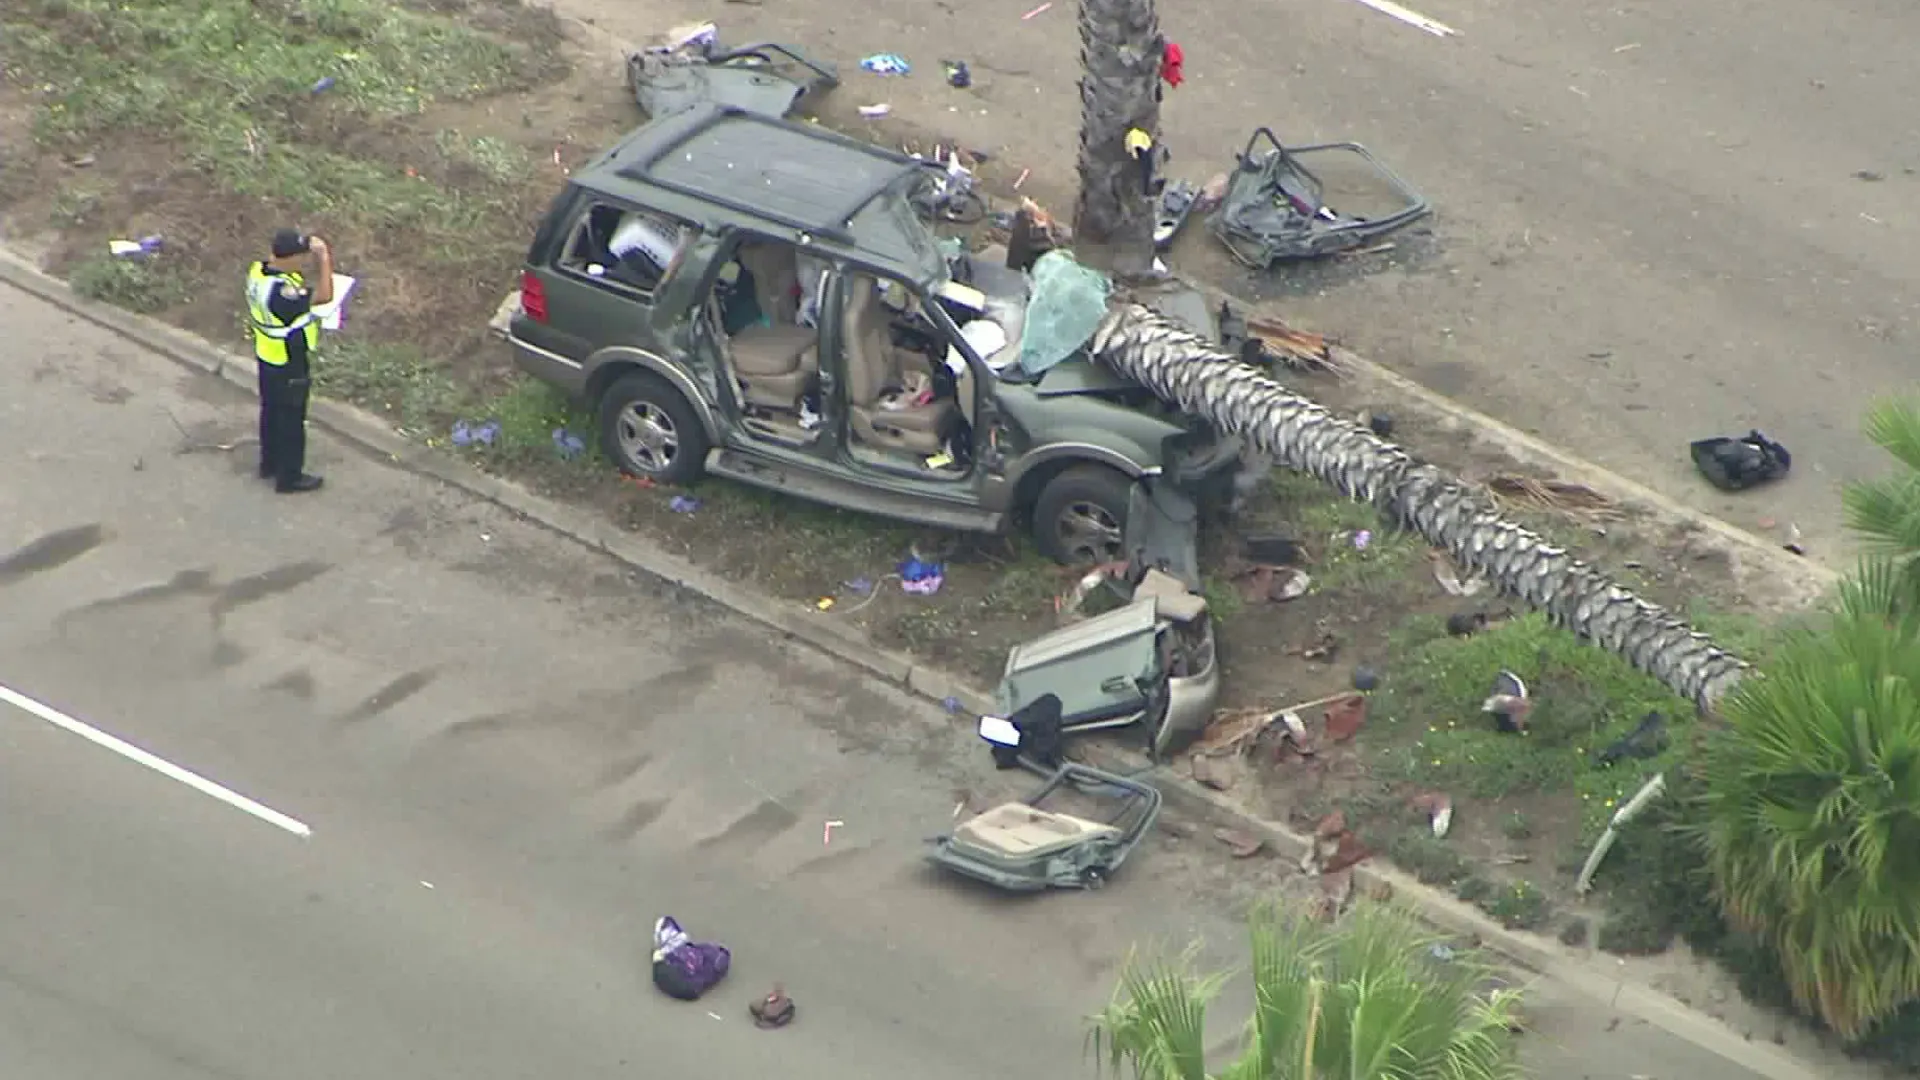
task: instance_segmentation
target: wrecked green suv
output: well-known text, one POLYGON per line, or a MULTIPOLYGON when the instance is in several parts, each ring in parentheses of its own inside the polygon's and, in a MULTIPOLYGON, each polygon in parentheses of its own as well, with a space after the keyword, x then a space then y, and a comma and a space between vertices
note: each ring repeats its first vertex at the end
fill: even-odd
POLYGON ((709 473, 838 507, 949 529, 996 532, 1015 519, 1030 520, 1041 549, 1062 562, 1103 562, 1126 558, 1142 547, 1129 533, 1130 507, 1153 506, 1176 519, 1237 463, 1239 447, 1078 353, 1035 374, 1021 365, 1019 344, 1031 279, 979 255, 948 255, 913 207, 939 174, 922 161, 811 126, 718 106, 702 106, 649 123, 572 175, 534 237, 508 333, 520 367, 592 406, 603 452, 628 474, 681 485, 709 473))

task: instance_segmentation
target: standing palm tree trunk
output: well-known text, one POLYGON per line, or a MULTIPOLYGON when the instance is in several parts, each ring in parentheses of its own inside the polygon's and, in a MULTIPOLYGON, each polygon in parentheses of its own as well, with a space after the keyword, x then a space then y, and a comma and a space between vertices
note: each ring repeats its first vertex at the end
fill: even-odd
POLYGON ((1073 220, 1077 249, 1088 261, 1122 278, 1143 276, 1151 270, 1153 259, 1154 202, 1144 187, 1141 166, 1128 145, 1128 133, 1138 129, 1157 141, 1159 134, 1161 41, 1153 0, 1081 0, 1079 20, 1082 43, 1082 120, 1078 170, 1081 188, 1073 220))
POLYGON ((1280 465, 1309 474, 1357 500, 1366 501, 1507 592, 1545 611, 1549 618, 1591 642, 1617 654, 1702 707, 1710 707, 1742 677, 1748 666, 1673 614, 1616 585, 1606 575, 1505 518, 1484 494, 1305 398, 1299 397, 1194 333, 1138 304, 1114 306, 1090 341, 1093 356, 1178 408, 1207 419, 1223 432, 1239 436, 1280 465))

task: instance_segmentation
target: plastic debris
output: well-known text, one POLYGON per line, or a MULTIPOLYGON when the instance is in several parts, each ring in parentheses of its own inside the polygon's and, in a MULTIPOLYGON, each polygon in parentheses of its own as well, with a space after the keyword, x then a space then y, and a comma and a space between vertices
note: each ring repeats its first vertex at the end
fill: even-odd
POLYGON ((859 115, 868 119, 880 119, 890 114, 890 105, 883 103, 858 106, 859 115))
POLYGON ((1380 675, 1371 667, 1364 665, 1354 667, 1351 677, 1351 684, 1354 690, 1364 693, 1370 692, 1377 688, 1380 682, 1380 675))
POLYGON ((1449 832, 1453 814, 1453 802, 1450 796, 1440 792, 1429 792, 1413 796, 1409 803, 1415 810, 1427 816, 1433 835, 1437 838, 1444 838, 1449 832))
POLYGON ((557 451, 563 459, 572 460, 585 451, 585 442, 579 437, 574 435, 563 428, 555 428, 552 433, 552 439, 557 451))
POLYGON ((942 700, 943 707, 949 715, 957 715, 964 711, 964 707, 957 697, 949 696, 942 700))
POLYGON ((843 582, 843 587, 850 593, 863 596, 872 592, 875 584, 867 577, 859 577, 843 582))
POLYGON ((961 60, 941 60, 948 84, 955 88, 964 89, 971 86, 972 82, 970 69, 966 62, 961 60))
POLYGON ((1032 19, 1050 9, 1053 5, 1051 0, 1047 1, 1028 11, 1021 16, 1022 21, 1027 21, 1032 19))
POLYGON ((138 241, 120 240, 112 240, 108 242, 109 253, 114 256, 121 257, 143 258, 158 253, 164 245, 164 239, 157 234, 144 237, 138 241))
POLYGON ((1769 439, 1757 429, 1738 439, 1723 437, 1698 440, 1690 444, 1690 453, 1695 466, 1711 484, 1723 491, 1739 491, 1785 477, 1791 471, 1791 453, 1781 444, 1769 439))
POLYGON ((1373 535, 1372 530, 1362 529, 1352 535, 1352 545, 1355 550, 1364 551, 1370 546, 1373 535))
POLYGON ((895 54, 875 54, 860 60, 860 67, 867 72, 883 76, 900 75, 907 75, 911 73, 911 66, 907 60, 895 54))
POLYGON ((332 76, 325 76, 316 81, 310 89, 310 94, 317 95, 322 94, 336 85, 336 79, 332 76))
POLYGON ((477 445, 492 446, 501 431, 499 423, 491 420, 481 424, 473 424, 463 420, 455 423, 451 429, 450 440, 457 447, 467 447, 477 445))
POLYGON ((823 611, 828 611, 837 603, 834 597, 823 597, 816 600, 815 605, 816 610, 823 611))
POLYGON ((1496 729, 1504 733, 1525 733, 1532 705, 1526 684, 1516 673, 1503 670, 1495 676, 1491 695, 1482 703, 1482 711, 1494 717, 1496 729))
POLYGON ((675 495, 669 502, 669 509, 675 513, 692 514, 699 509, 700 501, 693 497, 682 495, 675 495))
POLYGON ((1032 269, 1033 285, 1022 336, 1020 364, 1029 377, 1040 375, 1081 349, 1106 315, 1111 285, 1104 275, 1075 261, 1070 254, 1052 249, 1039 256, 1032 269))

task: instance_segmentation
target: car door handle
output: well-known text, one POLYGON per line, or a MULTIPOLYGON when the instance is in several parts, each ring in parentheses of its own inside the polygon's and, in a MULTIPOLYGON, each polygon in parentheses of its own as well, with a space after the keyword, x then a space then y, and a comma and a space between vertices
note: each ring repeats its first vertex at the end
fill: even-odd
POLYGON ((1104 680, 1101 684, 1102 692, 1109 695, 1117 695, 1125 693, 1132 689, 1132 681, 1124 676, 1116 676, 1104 680))

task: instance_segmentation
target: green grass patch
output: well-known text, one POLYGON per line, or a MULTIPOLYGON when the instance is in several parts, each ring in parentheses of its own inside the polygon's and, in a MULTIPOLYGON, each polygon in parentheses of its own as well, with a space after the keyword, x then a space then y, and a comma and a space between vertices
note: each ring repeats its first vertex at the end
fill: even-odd
POLYGON ((1402 585, 1415 573, 1428 548, 1424 539, 1385 520, 1372 505, 1344 498, 1307 474, 1276 469, 1270 482, 1282 512, 1315 558, 1311 570, 1316 588, 1325 591, 1378 591, 1402 585))
POLYGON ((525 154, 502 142, 443 135, 437 160, 380 160, 381 124, 418 115, 431 105, 527 88, 557 69, 551 43, 534 33, 512 42, 441 16, 373 0, 18 0, 0 13, 0 52, 14 80, 37 88, 36 137, 47 145, 79 150, 122 132, 167 143, 231 194, 261 198, 298 212, 408 235, 408 244, 432 258, 455 259, 500 238, 493 220, 506 188, 532 174, 525 154), (448 187, 425 177, 462 163, 479 182, 448 187))
POLYGON ((1585 644, 1532 613, 1466 638, 1440 636, 1405 642, 1411 647, 1376 699, 1367 737, 1387 740, 1377 753, 1387 774, 1426 787, 1448 791, 1457 798, 1494 799, 1510 795, 1565 792, 1579 800, 1586 830, 1595 831, 1648 777, 1678 761, 1695 714, 1692 706, 1612 654, 1585 644), (1527 734, 1499 733, 1480 708, 1498 671, 1511 670, 1527 683, 1534 703, 1527 734), (1630 758, 1604 768, 1597 763, 1598 752, 1633 730, 1650 710, 1666 716, 1666 748, 1651 759, 1630 758))
POLYGON ((69 274, 69 284, 77 294, 142 314, 152 314, 168 310, 190 300, 192 293, 191 283, 174 271, 166 255, 159 254, 138 258, 118 257, 103 253, 83 259, 74 265, 69 274))

